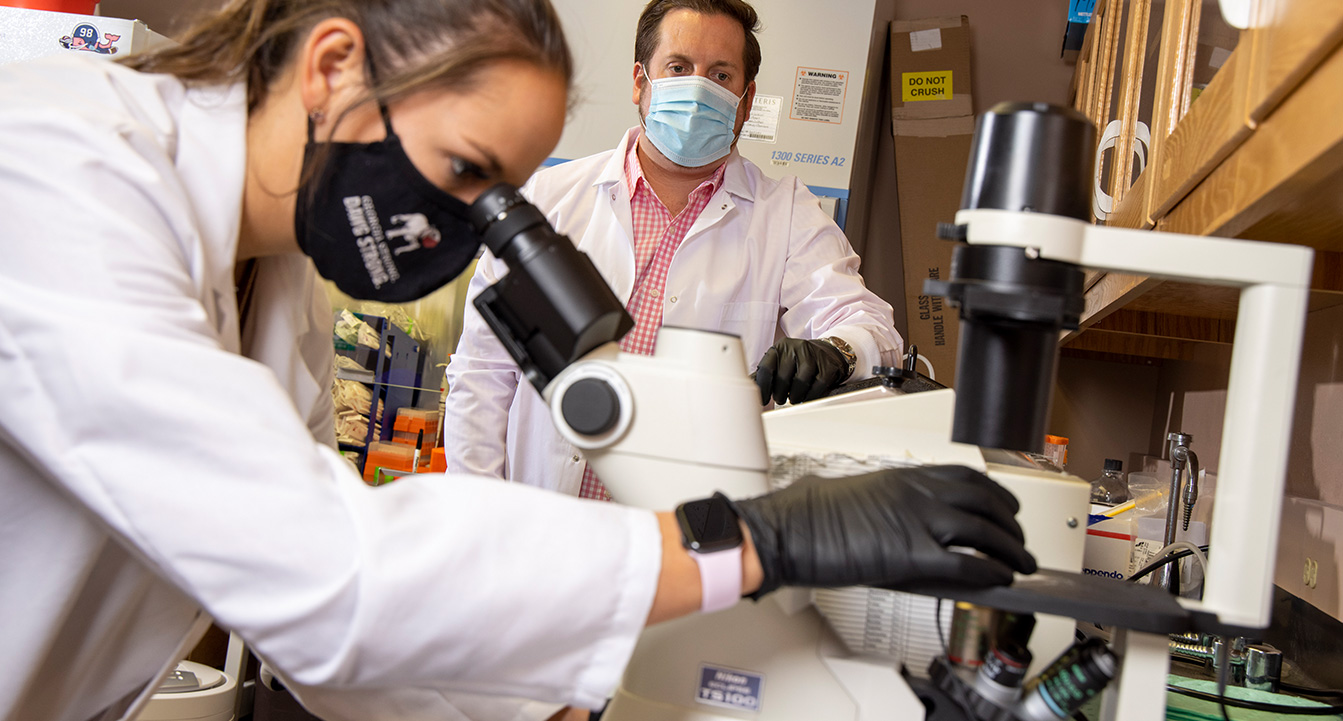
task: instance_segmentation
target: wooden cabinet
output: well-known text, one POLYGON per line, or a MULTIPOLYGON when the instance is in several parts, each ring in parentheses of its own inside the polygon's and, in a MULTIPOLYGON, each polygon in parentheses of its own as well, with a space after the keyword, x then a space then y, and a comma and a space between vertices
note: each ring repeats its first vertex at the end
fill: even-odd
MULTIPOLYGON (((1074 78, 1074 105, 1104 129, 1114 122, 1119 134, 1100 166, 1101 186, 1114 199, 1105 223, 1124 227, 1303 244, 1317 249, 1311 304, 1314 309, 1343 303, 1343 59, 1343 3, 1336 0, 1258 0, 1251 29, 1236 31, 1220 24, 1219 8, 1214 0, 1099 0, 1074 78), (1132 147, 1147 135, 1141 166, 1132 147)), ((1112 273, 1090 275, 1082 330, 1064 336, 1064 348, 1121 356, 1178 359, 1189 358, 1197 344, 1229 344, 1236 319, 1235 291, 1112 273)))

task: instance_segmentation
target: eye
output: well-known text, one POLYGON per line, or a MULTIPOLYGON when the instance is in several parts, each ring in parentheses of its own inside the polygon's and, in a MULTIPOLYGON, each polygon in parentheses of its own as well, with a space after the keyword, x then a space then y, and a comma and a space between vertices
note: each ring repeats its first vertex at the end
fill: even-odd
POLYGON ((725 72, 720 72, 715 74, 716 81, 721 84, 725 85, 731 80, 731 76, 725 72))
POLYGON ((688 70, 685 65, 678 64, 674 64, 669 67, 669 72, 674 75, 680 75, 685 74, 688 70))
POLYGON ((487 181, 492 179, 492 176, 476 164, 472 162, 459 157, 453 157, 451 160, 451 166, 453 174, 457 180, 476 180, 487 181))

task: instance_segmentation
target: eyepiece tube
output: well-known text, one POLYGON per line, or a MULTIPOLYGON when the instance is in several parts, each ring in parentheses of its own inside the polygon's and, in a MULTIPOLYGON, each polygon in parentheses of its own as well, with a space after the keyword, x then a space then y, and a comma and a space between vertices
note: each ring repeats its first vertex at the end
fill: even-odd
POLYGON ((511 185, 499 184, 484 192, 471 207, 471 219, 490 251, 508 266, 509 274, 479 294, 473 303, 532 384, 540 391, 563 369, 598 346, 622 337, 633 325, 633 320, 589 258, 568 239, 554 230, 539 209, 528 202, 511 185))

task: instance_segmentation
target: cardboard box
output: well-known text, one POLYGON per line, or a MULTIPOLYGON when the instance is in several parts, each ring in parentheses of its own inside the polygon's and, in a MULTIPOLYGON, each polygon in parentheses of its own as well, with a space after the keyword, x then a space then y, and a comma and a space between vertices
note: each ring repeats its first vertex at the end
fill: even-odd
POLYGON ((911 21, 894 21, 891 26, 892 97, 893 119, 897 121, 936 118, 973 116, 968 17, 964 15, 911 21))
POLYGON ((1110 519, 1088 525, 1085 542, 1082 573, 1121 580, 1128 578, 1134 571, 1130 569, 1134 538, 1134 530, 1131 515, 1110 519))
POLYGON ((923 280, 947 278, 953 244, 935 236, 938 222, 952 222, 959 205, 975 123, 971 90, 969 25, 966 16, 892 22, 891 66, 894 145, 905 278, 908 336, 905 343, 917 346, 920 354, 932 364, 937 382, 954 386, 959 329, 958 311, 947 306, 944 299, 923 294, 923 280))

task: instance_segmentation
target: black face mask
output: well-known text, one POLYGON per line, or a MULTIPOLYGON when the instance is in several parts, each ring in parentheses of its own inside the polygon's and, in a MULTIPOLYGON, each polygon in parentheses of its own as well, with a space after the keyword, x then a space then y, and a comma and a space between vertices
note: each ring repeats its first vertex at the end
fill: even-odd
POLYGON ((312 259, 319 274, 334 283, 344 293, 356 299, 396 303, 419 299, 447 284, 468 268, 483 240, 469 221, 467 204, 434 185, 415 168, 392 129, 386 109, 382 109, 387 138, 374 143, 315 143, 310 124, 303 167, 326 146, 326 161, 320 174, 300 188, 294 222, 298 245, 312 259))

